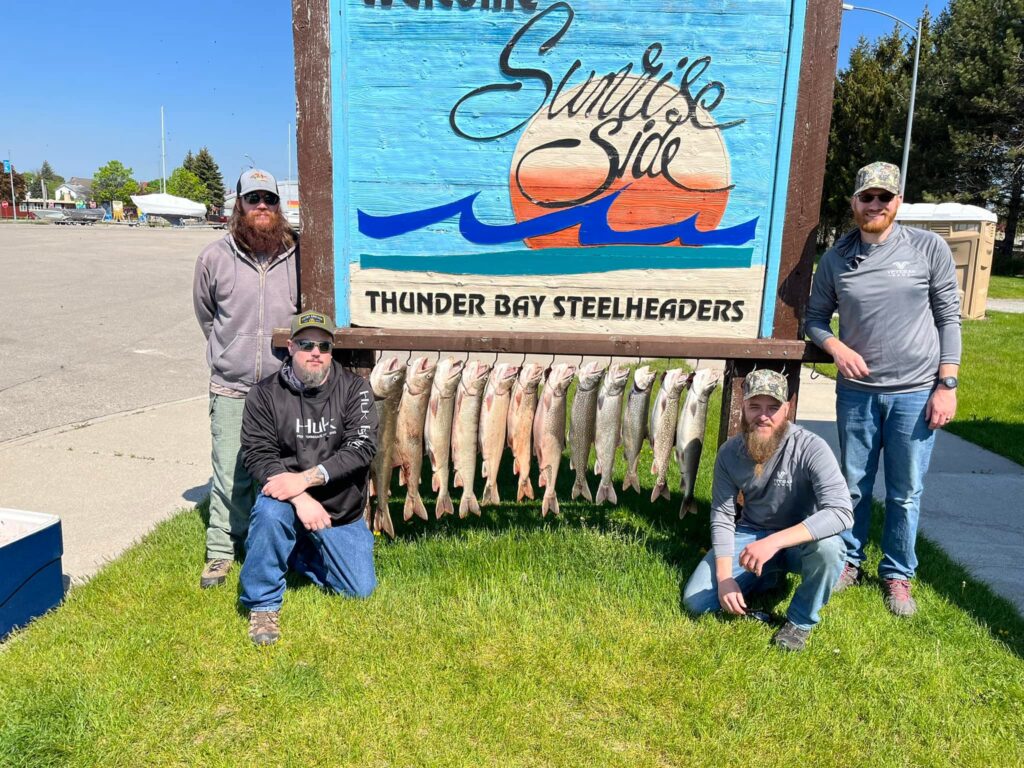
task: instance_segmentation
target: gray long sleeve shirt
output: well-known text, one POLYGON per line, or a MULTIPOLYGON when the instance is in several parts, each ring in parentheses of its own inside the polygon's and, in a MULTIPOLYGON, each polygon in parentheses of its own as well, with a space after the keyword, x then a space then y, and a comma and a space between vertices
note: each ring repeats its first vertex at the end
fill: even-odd
POLYGON ((775 454, 765 464, 761 476, 755 476, 754 463, 747 451, 742 434, 735 435, 723 444, 717 455, 713 480, 711 515, 711 535, 715 558, 733 557, 737 497, 741 490, 744 497, 739 525, 765 530, 780 531, 802 522, 816 541, 851 528, 853 521, 851 497, 834 455, 823 439, 799 426, 791 424, 775 454))
POLYGON ((948 245, 935 233, 896 224, 884 243, 862 246, 858 229, 846 234, 823 256, 815 274, 806 313, 806 334, 819 348, 833 335, 829 323, 836 308, 840 317, 839 340, 862 356, 871 373, 863 379, 851 380, 839 374, 838 385, 865 391, 896 393, 926 390, 935 385, 940 363, 959 364, 961 355, 960 303, 953 259, 948 245))

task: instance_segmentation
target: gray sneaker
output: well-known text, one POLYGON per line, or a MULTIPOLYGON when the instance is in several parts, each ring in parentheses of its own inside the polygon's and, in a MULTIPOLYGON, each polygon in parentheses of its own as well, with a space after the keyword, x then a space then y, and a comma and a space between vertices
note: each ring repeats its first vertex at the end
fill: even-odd
POLYGON ((859 585, 861 579, 862 573, 860 568, 848 562, 844 562, 843 569, 839 577, 832 590, 832 594, 836 594, 842 591, 848 587, 859 585))
POLYGON ((200 584, 201 589, 205 589, 224 584, 228 573, 233 565, 233 561, 229 559, 208 559, 201 575, 200 584))
POLYGON ((901 579, 884 579, 883 584, 883 590, 885 594, 885 603, 890 612, 899 617, 908 617, 914 615, 917 610, 916 602, 911 595, 911 584, 909 580, 901 579))
POLYGON ((772 639, 772 643, 777 647, 784 650, 797 652, 804 650, 808 638, 811 632, 809 629, 802 629, 798 627, 791 622, 787 621, 783 627, 778 631, 772 639))
POLYGON ((253 643, 258 646, 267 646, 276 643, 280 637, 279 618, 279 611, 255 611, 250 611, 248 634, 253 643))

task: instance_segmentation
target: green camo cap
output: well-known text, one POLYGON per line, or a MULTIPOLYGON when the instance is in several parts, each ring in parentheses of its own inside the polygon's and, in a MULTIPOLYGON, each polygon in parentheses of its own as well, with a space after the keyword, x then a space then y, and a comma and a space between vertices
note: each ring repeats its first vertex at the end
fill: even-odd
POLYGON ((312 328, 320 329, 325 331, 333 336, 336 328, 329 314, 313 310, 309 310, 298 314, 294 317, 291 323, 291 331, 290 338, 294 338, 301 331, 312 328))
POLYGON ((783 403, 788 402, 788 386, 786 378, 780 373, 769 369, 757 369, 746 375, 743 386, 743 399, 747 400, 758 395, 767 395, 783 403))
POLYGON ((898 167, 890 163, 882 162, 874 162, 860 169, 857 174, 855 188, 853 195, 856 196, 865 190, 874 188, 883 189, 895 195, 900 194, 900 171, 898 167))

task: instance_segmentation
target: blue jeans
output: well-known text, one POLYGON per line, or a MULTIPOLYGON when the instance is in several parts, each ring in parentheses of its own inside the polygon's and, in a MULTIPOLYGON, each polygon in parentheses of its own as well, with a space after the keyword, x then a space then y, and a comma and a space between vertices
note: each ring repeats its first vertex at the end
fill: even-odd
POLYGON ((260 494, 252 509, 246 543, 246 556, 240 572, 241 604, 253 611, 278 611, 281 606, 286 584, 286 573, 290 569, 304 575, 321 588, 352 597, 366 598, 374 591, 376 584, 373 559, 373 537, 362 517, 351 523, 314 532, 307 531, 297 516, 292 505, 260 494))
MULTIPOLYGON (((732 574, 744 596, 769 590, 778 585, 786 573, 798 573, 802 578, 787 610, 787 619, 801 629, 812 629, 820 620, 819 611, 827 602, 842 569, 845 546, 838 535, 781 550, 764 566, 760 578, 739 565, 739 557, 744 547, 753 542, 764 538, 775 532, 738 526, 735 533, 732 574)), ((714 550, 700 562, 684 588, 683 602, 689 612, 696 615, 722 610, 718 597, 714 550)))
POLYGON ((846 560, 859 568, 865 559, 865 546, 869 535, 872 506, 872 492, 881 454, 883 458, 886 488, 885 513, 882 540, 883 556, 878 569, 879 578, 913 579, 918 564, 915 549, 924 477, 927 472, 936 432, 928 427, 924 414, 931 390, 897 394, 872 393, 837 386, 837 424, 841 450, 841 465, 853 502, 854 526, 842 534, 847 546, 846 560))

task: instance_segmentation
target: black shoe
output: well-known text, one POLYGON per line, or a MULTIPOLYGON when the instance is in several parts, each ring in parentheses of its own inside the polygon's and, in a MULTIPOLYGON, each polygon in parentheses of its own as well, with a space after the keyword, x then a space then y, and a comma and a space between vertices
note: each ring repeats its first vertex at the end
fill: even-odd
POLYGON ((798 627, 791 622, 787 621, 783 627, 773 636, 772 643, 778 648, 789 651, 800 651, 804 650, 808 638, 811 632, 809 629, 802 629, 798 627))

